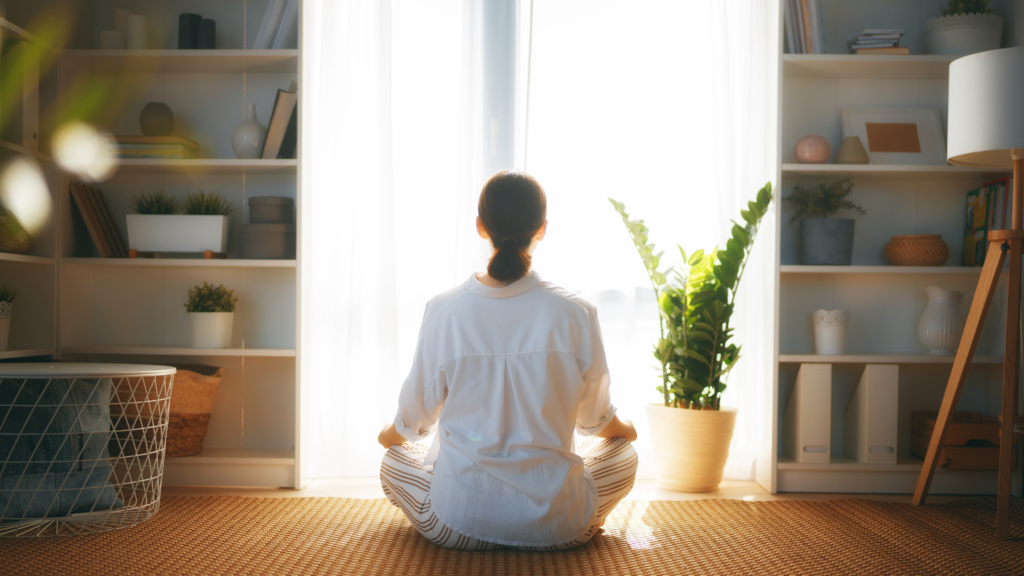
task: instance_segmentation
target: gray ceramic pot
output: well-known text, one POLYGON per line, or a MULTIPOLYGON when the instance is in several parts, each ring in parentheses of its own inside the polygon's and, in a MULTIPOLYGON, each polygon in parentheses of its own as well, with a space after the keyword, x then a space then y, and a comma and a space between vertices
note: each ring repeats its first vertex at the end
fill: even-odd
POLYGON ((851 265, 852 255, 855 220, 847 218, 808 218, 800 221, 800 246, 801 264, 806 265, 851 265))

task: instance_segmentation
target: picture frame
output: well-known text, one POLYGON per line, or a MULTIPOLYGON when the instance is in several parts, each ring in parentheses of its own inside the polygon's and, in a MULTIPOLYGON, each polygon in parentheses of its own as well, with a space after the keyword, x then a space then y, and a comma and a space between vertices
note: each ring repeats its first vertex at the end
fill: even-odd
POLYGON ((936 108, 842 108, 841 113, 841 124, 842 138, 858 136, 868 153, 871 164, 892 165, 947 165, 946 149, 939 112, 936 108))

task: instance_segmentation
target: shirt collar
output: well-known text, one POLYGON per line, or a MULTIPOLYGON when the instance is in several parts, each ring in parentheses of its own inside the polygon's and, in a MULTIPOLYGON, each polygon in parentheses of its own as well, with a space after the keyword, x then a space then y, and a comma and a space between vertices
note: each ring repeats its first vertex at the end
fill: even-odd
POLYGON ((539 275, 536 271, 531 270, 525 276, 514 282, 502 288, 492 288, 481 283, 476 277, 475 273, 465 282, 465 286, 468 291, 475 294, 491 298, 506 298, 513 297, 528 291, 540 283, 541 279, 539 275))

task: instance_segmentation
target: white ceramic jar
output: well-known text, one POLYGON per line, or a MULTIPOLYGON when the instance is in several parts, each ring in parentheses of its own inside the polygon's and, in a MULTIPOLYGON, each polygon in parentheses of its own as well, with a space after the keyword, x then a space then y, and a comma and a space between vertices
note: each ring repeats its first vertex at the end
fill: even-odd
POLYGON ((191 335, 191 344, 193 348, 231 348, 233 320, 233 312, 188 312, 191 335))
POLYGON ((960 306, 962 298, 967 293, 945 290, 933 285, 923 287, 929 299, 919 325, 918 335, 920 340, 928 350, 928 354, 935 355, 949 355, 955 353, 959 344, 964 329, 965 321, 960 306))
POLYGON ((838 310, 821 310, 813 312, 815 345, 816 355, 840 355, 846 352, 846 330, 848 319, 848 311, 838 310))

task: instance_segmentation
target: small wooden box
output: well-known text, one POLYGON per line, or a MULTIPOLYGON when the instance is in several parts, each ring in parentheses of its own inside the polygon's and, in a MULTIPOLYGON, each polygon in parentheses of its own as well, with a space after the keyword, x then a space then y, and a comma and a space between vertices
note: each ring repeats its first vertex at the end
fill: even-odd
MULTIPOLYGON (((1000 426, 998 418, 975 412, 955 412, 938 460, 938 466, 948 470, 997 470, 1000 439, 1000 426)), ((933 411, 913 411, 912 416, 912 433, 911 446, 913 454, 921 458, 925 458, 938 413, 933 411)), ((1016 451, 1012 451, 1012 467, 1016 468, 1016 451)), ((1015 439, 1013 445, 1018 445, 1015 439)))

